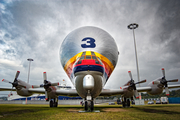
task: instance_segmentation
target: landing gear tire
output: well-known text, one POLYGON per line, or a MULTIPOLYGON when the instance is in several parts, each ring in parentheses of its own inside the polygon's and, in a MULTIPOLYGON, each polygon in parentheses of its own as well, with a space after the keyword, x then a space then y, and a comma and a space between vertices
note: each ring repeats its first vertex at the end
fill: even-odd
POLYGON ((124 100, 122 103, 123 107, 126 107, 125 102, 124 100))
POLYGON ((58 103, 56 101, 54 104, 54 107, 57 107, 58 105, 58 103))
POLYGON ((130 107, 130 99, 128 99, 124 98, 124 102, 123 100, 122 104, 124 108, 126 107, 130 107))
POLYGON ((130 101, 131 100, 127 99, 127 107, 130 107, 130 101))
POLYGON ((53 102, 54 104, 53 100, 50 100, 50 105, 49 103, 50 107, 53 107, 53 102))
POLYGON ((128 105, 126 103, 127 99, 125 97, 122 103, 124 108, 128 105))
POLYGON ((94 102, 92 101, 85 101, 85 111, 92 112, 94 109, 94 102))
POLYGON ((91 111, 95 110, 94 109, 94 103, 95 102, 91 101, 91 111))
POLYGON ((88 104, 86 100, 85 102, 85 111, 89 110, 88 109, 88 104))
POLYGON ((58 98, 54 98, 54 99, 49 101, 51 102, 49 103, 50 107, 57 107, 58 105, 58 98))

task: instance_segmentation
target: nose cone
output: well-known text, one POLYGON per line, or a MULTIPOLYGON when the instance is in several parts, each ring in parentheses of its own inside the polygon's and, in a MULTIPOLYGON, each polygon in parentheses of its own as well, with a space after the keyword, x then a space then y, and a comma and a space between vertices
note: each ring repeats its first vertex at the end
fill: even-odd
POLYGON ((83 79, 83 88, 86 90, 92 90, 94 87, 94 79, 92 75, 86 75, 83 79))

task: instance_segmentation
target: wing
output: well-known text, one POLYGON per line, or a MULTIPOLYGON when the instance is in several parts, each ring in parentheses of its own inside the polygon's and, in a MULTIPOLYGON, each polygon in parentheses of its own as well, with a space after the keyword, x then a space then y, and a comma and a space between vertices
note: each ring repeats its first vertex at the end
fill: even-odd
MULTIPOLYGON (((117 95, 121 95, 128 91, 127 88, 129 87, 126 87, 122 89, 103 89, 100 95, 98 96, 110 96, 117 95)), ((146 92, 151 90, 153 88, 149 87, 138 87, 137 90, 139 92, 146 92)))
POLYGON ((175 84, 177 85, 168 85, 168 88, 179 88, 180 86, 180 84, 175 84))
POLYGON ((56 95, 61 96, 59 95, 66 96, 79 96, 76 90, 77 89, 72 89, 68 90, 58 90, 56 91, 56 95))
POLYGON ((137 91, 140 92, 146 92, 152 90, 152 87, 137 87, 137 91))
POLYGON ((12 88, 8 88, 2 87, 4 88, 0 88, 0 91, 12 91, 10 90, 15 91, 17 90, 13 88, 12 90, 12 88))
MULTIPOLYGON (((71 89, 69 90, 56 90, 55 93, 57 96, 79 96, 76 90, 75 89, 71 89)), ((35 89, 31 88, 27 90, 29 91, 29 92, 41 94, 45 94, 45 89, 35 89)))
POLYGON ((107 96, 120 95, 124 93, 123 89, 103 89, 100 95, 98 96, 107 96))

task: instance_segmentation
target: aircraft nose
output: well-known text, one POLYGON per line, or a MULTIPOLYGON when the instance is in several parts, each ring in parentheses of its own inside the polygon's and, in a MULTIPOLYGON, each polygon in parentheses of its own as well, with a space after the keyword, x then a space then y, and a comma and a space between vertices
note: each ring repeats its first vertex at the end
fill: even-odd
POLYGON ((83 88, 86 90, 92 90, 94 87, 94 77, 91 75, 85 75, 83 79, 83 88))

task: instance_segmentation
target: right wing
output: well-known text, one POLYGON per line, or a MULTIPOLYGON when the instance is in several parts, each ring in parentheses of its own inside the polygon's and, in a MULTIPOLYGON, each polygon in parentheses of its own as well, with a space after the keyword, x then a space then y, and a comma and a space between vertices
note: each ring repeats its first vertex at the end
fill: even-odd
POLYGON ((107 96, 120 95, 124 93, 123 89, 103 89, 100 95, 98 96, 107 96))
MULTIPOLYGON (((98 96, 110 96, 117 95, 121 95, 128 91, 128 89, 127 91, 128 87, 125 87, 121 89, 103 89, 100 95, 98 96)), ((146 92, 151 90, 153 88, 149 87, 138 87, 137 90, 139 92, 146 92)))
POLYGON ((180 84, 177 84, 173 85, 168 85, 168 88, 171 88, 169 89, 174 88, 180 88, 180 84))

